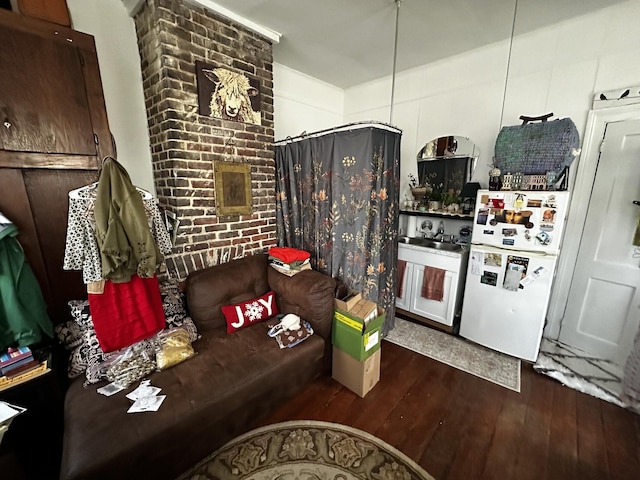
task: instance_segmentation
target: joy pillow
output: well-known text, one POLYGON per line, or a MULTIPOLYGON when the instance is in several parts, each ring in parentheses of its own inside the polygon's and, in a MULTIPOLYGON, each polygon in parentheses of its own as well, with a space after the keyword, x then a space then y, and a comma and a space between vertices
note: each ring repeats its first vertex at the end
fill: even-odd
POLYGON ((262 296, 236 304, 223 306, 221 308, 226 320, 228 333, 232 333, 240 329, 267 319, 279 314, 275 299, 275 292, 271 291, 262 296))

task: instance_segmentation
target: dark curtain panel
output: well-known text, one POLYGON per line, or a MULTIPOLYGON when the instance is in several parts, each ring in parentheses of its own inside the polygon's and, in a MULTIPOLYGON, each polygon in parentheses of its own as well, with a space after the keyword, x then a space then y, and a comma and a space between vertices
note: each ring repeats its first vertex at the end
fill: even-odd
POLYGON ((399 207, 399 164, 401 131, 395 129, 367 125, 344 130, 338 129, 294 141, 281 142, 275 146, 277 187, 277 215, 278 245, 298 248, 310 252, 312 265, 315 269, 341 280, 349 287, 363 292, 364 297, 376 302, 386 313, 384 335, 394 326, 397 262, 397 238, 399 207))

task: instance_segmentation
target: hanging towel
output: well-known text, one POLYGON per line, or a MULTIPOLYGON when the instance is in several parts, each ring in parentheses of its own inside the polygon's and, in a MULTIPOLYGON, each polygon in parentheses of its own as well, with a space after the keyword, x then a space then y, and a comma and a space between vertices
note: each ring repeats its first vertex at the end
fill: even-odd
POLYGON ((442 301, 444 297, 444 282, 446 271, 441 269, 425 266, 423 280, 421 295, 424 298, 438 301, 442 301))
POLYGON ((404 276, 406 268, 406 261, 398 260, 397 263, 397 297, 402 298, 403 294, 403 290, 404 276))

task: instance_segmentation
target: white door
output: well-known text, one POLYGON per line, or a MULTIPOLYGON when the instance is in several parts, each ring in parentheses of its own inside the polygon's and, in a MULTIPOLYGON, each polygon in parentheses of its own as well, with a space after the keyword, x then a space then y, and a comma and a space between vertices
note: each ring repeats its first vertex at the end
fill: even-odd
POLYGON ((560 332, 559 340, 622 366, 632 347, 633 340, 640 323, 640 248, 631 245, 640 217, 640 207, 632 202, 640 200, 640 120, 629 120, 607 124, 575 268, 560 332))

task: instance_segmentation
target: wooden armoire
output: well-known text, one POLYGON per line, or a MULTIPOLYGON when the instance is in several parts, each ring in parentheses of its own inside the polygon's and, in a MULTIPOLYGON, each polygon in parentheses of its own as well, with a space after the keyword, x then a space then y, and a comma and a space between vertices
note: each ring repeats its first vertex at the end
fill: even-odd
POLYGON ((102 158, 114 153, 107 118, 94 40, 91 36, 54 24, 0 9, 0 134, 0 211, 19 228, 18 239, 39 282, 53 322, 58 323, 69 318, 67 300, 87 298, 80 272, 63 271, 69 191, 97 180, 102 158))

